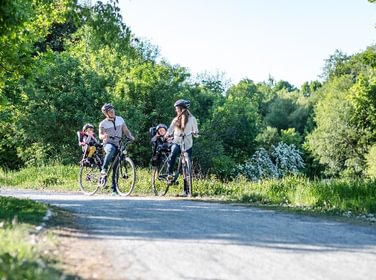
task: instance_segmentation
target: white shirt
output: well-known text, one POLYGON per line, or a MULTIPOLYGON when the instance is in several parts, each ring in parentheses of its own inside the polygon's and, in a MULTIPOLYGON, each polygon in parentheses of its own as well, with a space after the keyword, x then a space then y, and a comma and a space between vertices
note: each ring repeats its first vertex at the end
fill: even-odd
POLYGON ((196 118, 193 115, 189 114, 187 123, 185 126, 184 131, 179 128, 175 125, 174 119, 171 124, 168 130, 168 134, 173 136, 173 143, 181 145, 182 143, 182 139, 181 135, 182 133, 186 134, 190 134, 184 138, 185 150, 192 148, 193 144, 193 138, 191 132, 196 132, 196 133, 200 132, 198 130, 196 118))
POLYGON ((126 133, 127 129, 127 127, 123 118, 119 116, 116 116, 114 121, 109 120, 105 119, 99 124, 99 128, 102 133, 104 133, 108 134, 110 138, 106 139, 103 144, 111 143, 117 146, 119 146, 120 138, 126 133))

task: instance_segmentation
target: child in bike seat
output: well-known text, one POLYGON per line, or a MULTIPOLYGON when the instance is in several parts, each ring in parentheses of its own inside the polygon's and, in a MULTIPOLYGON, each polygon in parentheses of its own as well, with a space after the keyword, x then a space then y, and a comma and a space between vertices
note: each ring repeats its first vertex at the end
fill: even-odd
POLYGON ((93 161, 93 156, 97 148, 97 146, 101 146, 99 142, 96 138, 96 136, 94 132, 94 127, 92 124, 88 123, 83 126, 81 133, 80 131, 80 144, 82 147, 84 153, 85 149, 88 161, 91 162, 93 161), (87 149, 86 150, 86 145, 87 145, 87 149))
POLYGON ((165 138, 165 136, 167 132, 168 127, 164 124, 160 123, 162 124, 158 124, 155 128, 151 128, 150 131, 152 135, 154 134, 151 139, 152 149, 152 158, 151 162, 153 166, 159 165, 158 164, 160 160, 160 156, 162 152, 169 152, 171 146, 171 142, 170 140, 165 138))

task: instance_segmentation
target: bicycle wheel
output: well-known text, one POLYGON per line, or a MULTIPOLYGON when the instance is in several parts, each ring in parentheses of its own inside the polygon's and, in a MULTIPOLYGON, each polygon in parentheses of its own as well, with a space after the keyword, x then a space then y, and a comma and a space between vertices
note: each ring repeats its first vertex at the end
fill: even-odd
POLYGON ((164 196, 168 191, 170 185, 167 181, 167 159, 168 159, 166 155, 163 155, 162 158, 157 166, 153 166, 152 169, 152 187, 155 195, 164 196))
POLYGON ((184 190, 187 194, 189 198, 190 197, 192 196, 192 167, 191 162, 188 157, 187 155, 184 159, 185 162, 182 167, 184 180, 184 190))
POLYGON ((132 192, 134 188, 136 179, 136 173, 135 166, 133 162, 129 157, 125 157, 125 158, 120 160, 119 164, 116 170, 116 177, 117 183, 116 188, 118 193, 122 196, 129 196, 132 192))
POLYGON ((80 190, 86 195, 91 195, 95 194, 98 190, 99 189, 100 169, 98 166, 92 166, 94 165, 89 166, 85 166, 81 164, 79 176, 80 190))

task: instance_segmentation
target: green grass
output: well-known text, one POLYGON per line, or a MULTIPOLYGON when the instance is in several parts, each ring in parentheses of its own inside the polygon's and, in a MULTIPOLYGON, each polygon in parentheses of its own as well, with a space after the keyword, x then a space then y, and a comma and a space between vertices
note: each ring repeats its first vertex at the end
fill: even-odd
MULTIPOLYGON (((42 219, 45 214, 47 209, 46 205, 29 200, 19 199, 11 197, 0 197, 0 279, 61 279, 63 273, 54 268, 55 261, 46 256, 42 255, 42 251, 45 249, 46 243, 52 242, 50 238, 43 237, 43 242, 38 243, 32 240, 31 233, 35 230, 35 226, 41 223, 42 219)), ((41 238, 41 233, 36 239, 41 238)))
POLYGON ((31 200, 26 199, 22 200, 16 198, 10 197, 0 197, 0 221, 3 221, 5 223, 10 223, 16 216, 19 223, 39 224, 46 212, 47 208, 46 204, 37 203, 31 200))
MULTIPOLYGON (((363 214, 376 213, 376 181, 369 179, 359 180, 351 179, 309 180, 304 177, 288 177, 281 180, 266 180, 259 182, 251 182, 244 179, 244 178, 229 182, 222 182, 213 177, 202 179, 194 179, 194 194, 199 197, 211 198, 246 203, 269 205, 281 205, 299 208, 305 207, 315 211, 343 212, 350 211, 363 214)), ((78 178, 79 166, 72 166, 56 165, 36 168, 26 168, 16 172, 8 172, 0 171, 0 186, 5 186, 15 188, 40 189, 62 191, 79 191, 78 178)), ((137 169, 137 179, 133 196, 153 195, 151 184, 150 169, 137 169)), ((167 196, 174 196, 182 191, 183 184, 180 178, 179 184, 171 186, 167 196)))

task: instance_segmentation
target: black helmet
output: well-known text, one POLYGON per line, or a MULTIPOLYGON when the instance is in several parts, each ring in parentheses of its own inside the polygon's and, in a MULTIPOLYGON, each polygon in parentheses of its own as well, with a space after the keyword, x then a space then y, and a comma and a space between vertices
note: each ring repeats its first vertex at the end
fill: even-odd
POLYGON ((162 124, 158 124, 156 127, 156 131, 157 131, 161 128, 165 128, 167 131, 168 127, 166 125, 161 123, 162 124))
POLYGON ((113 106, 111 103, 105 103, 102 107, 101 109, 103 113, 105 113, 115 108, 113 106))
POLYGON ((87 123, 83 126, 82 131, 84 131, 89 128, 94 128, 94 126, 92 124, 88 123, 87 123))
POLYGON ((188 100, 180 99, 176 101, 174 105, 174 107, 178 107, 177 106, 185 108, 189 108, 190 106, 190 101, 188 100))

